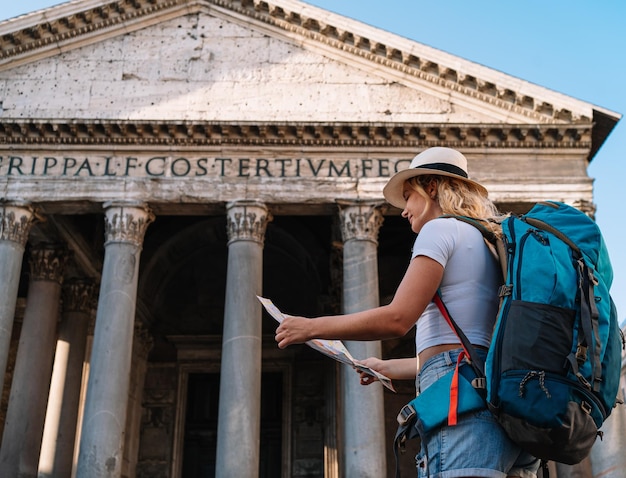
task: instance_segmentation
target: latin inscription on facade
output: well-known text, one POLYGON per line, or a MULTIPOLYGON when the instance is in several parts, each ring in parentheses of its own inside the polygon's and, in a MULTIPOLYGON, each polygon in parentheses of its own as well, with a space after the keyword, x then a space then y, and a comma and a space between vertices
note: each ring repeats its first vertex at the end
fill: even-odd
POLYGON ((411 159, 368 158, 354 159, 300 157, 296 158, 219 157, 153 156, 82 156, 74 155, 60 156, 15 154, 0 156, 0 177, 74 177, 78 178, 99 177, 139 177, 154 178, 203 177, 218 178, 222 177, 293 178, 309 178, 313 177, 328 178, 365 178, 388 177, 398 171, 407 168, 411 159))

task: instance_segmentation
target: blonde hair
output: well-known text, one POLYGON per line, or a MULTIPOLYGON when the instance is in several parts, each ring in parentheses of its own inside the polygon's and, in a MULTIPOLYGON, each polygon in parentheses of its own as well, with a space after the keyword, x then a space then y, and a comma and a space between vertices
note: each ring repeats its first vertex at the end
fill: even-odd
POLYGON ((435 175, 420 175, 407 180, 408 184, 419 193, 427 197, 426 188, 434 181, 436 185, 436 199, 444 214, 460 216, 465 216, 484 221, 486 227, 496 234, 501 235, 499 223, 504 216, 490 199, 470 183, 451 177, 435 175))

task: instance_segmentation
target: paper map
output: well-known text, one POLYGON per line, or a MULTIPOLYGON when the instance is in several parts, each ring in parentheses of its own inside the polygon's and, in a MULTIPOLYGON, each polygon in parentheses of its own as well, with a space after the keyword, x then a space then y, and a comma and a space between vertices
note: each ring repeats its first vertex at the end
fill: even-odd
MULTIPOLYGON (((308 346, 340 362, 348 365, 367 374, 375 377, 387 388, 395 392, 392 382, 389 378, 368 367, 358 364, 342 342, 338 340, 332 340, 314 339, 306 342, 308 346)), ((258 299, 267 311, 277 322, 282 323, 285 316, 273 303, 270 299, 257 296, 258 299)))

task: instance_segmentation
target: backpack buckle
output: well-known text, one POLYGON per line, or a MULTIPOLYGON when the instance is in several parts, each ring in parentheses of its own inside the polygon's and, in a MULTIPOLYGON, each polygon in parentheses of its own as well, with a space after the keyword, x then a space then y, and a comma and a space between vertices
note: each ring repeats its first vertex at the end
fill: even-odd
POLYGON ((582 401, 580 405, 581 409, 588 415, 590 415, 592 411, 592 408, 590 404, 585 401, 582 401))
POLYGON ((486 378, 484 377, 476 377, 471 381, 471 385, 476 389, 482 390, 486 389, 486 378))
POLYGON ((404 426, 408 424, 412 420, 415 418, 416 414, 415 410, 411 404, 406 404, 400 411, 397 416, 397 421, 400 426, 404 426))
POLYGON ((500 287, 498 291, 498 295, 500 298, 511 295, 513 289, 512 285, 506 284, 505 284, 501 286, 500 287))

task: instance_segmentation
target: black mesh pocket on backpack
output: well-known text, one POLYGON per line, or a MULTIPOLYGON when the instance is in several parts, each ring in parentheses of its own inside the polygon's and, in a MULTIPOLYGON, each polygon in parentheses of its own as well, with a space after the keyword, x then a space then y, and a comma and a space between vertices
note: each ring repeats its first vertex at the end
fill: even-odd
POLYGON ((502 367, 501 371, 525 369, 532 370, 542 370, 562 374, 566 374, 566 358, 571 351, 573 339, 573 328, 576 311, 542 304, 522 301, 512 301, 506 319, 505 333, 502 338, 502 367))

